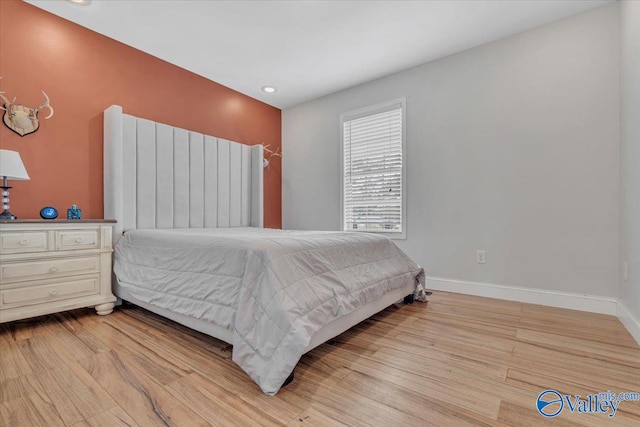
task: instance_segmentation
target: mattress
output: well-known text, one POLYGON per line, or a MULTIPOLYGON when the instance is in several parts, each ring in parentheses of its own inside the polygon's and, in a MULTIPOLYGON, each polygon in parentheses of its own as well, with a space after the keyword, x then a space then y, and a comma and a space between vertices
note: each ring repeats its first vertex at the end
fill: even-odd
POLYGON ((115 248, 114 269, 117 279, 116 293, 126 293, 147 304, 214 324, 231 332, 233 351, 232 358, 267 394, 274 395, 298 362, 314 333, 330 322, 375 301, 387 293, 411 283, 424 283, 424 271, 385 236, 365 233, 294 231, 242 227, 238 228, 130 230, 120 239, 115 248))

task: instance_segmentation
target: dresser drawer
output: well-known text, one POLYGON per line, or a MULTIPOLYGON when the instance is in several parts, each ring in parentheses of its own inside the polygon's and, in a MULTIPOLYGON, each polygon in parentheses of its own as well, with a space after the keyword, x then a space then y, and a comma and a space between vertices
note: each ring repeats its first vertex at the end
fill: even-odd
POLYGON ((31 232, 5 232, 0 235, 0 251, 4 254, 47 251, 49 249, 48 242, 47 232, 43 231, 35 231, 31 232))
POLYGON ((92 249, 100 248, 99 234, 99 230, 60 230, 56 232, 56 245, 58 250, 69 250, 92 249))
POLYGON ((82 296, 97 294, 99 293, 100 281, 98 277, 94 277, 51 284, 34 286, 29 286, 4 290, 0 291, 2 306, 21 305, 37 304, 50 301, 60 300, 82 296))
POLYGON ((100 269, 100 256, 91 256, 89 257, 61 258, 55 258, 37 261, 7 262, 0 263, 0 278, 3 283, 57 277, 73 274, 83 274, 98 273, 100 269))

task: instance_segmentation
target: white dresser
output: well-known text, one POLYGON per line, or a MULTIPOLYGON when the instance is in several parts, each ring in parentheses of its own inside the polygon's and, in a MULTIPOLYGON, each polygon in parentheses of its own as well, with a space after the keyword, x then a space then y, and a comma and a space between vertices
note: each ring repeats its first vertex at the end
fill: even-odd
POLYGON ((0 222, 0 323, 82 307, 94 307, 99 315, 111 314, 116 299, 111 289, 112 253, 112 220, 15 220, 0 222))

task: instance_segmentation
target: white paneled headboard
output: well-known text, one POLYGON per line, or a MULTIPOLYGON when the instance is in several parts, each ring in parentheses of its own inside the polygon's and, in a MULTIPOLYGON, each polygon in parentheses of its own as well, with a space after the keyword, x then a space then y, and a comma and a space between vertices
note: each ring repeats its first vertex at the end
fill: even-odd
POLYGON ((114 244, 124 231, 132 229, 167 228, 208 228, 246 226, 263 227, 263 149, 261 145, 249 146, 123 114, 122 107, 113 105, 104 111, 104 217, 118 221, 114 231, 114 244))

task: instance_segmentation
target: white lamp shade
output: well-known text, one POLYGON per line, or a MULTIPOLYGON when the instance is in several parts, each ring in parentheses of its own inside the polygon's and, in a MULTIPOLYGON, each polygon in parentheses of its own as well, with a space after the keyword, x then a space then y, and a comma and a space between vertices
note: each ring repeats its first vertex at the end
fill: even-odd
POLYGON ((30 180, 29 176, 25 168, 19 153, 15 151, 0 149, 0 177, 7 177, 7 179, 20 180, 30 180))

